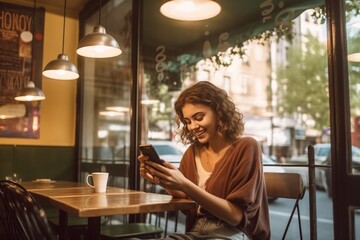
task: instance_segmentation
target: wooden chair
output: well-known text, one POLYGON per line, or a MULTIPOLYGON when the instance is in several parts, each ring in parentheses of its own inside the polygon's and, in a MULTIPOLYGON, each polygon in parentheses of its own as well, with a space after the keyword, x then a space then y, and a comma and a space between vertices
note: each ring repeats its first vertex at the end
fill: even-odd
POLYGON ((268 197, 277 198, 286 198, 296 200, 293 207, 285 229, 282 239, 285 239, 286 235, 294 214, 297 209, 298 220, 300 239, 302 239, 302 232, 300 214, 299 201, 304 197, 305 191, 305 186, 303 182, 303 179, 301 175, 297 173, 288 173, 264 172, 266 186, 267 192, 268 197))
POLYGON ((145 223, 123 223, 125 224, 111 225, 107 225, 101 226, 101 239, 104 240, 124 239, 135 238, 159 238, 163 232, 164 230, 160 227, 151 224, 145 223))
POLYGON ((15 182, 6 180, 2 180, 0 183, 0 221, 7 235, 8 239, 25 240, 31 240, 35 239, 40 240, 54 240, 58 238, 53 231, 47 219, 44 211, 38 204, 29 192, 19 184, 15 182))

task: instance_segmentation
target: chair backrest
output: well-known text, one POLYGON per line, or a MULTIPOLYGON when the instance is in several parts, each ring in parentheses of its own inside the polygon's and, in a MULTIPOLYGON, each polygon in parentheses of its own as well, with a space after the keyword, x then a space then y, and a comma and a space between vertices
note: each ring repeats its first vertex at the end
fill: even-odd
POLYGON ((296 173, 273 172, 264 172, 267 194, 270 197, 275 197, 295 199, 302 199, 304 195, 305 191, 305 187, 302 176, 300 174, 296 173))
POLYGON ((283 198, 294 199, 294 204, 283 234, 282 240, 284 240, 290 225, 295 212, 297 209, 297 214, 299 230, 299 239, 303 240, 302 234, 301 219, 300 215, 299 200, 303 198, 305 193, 305 186, 303 182, 303 179, 301 175, 296 173, 272 172, 264 172, 267 193, 268 197, 277 198, 283 198))
POLYGON ((0 221, 10 239, 23 240, 21 239, 32 240, 36 239, 39 240, 52 240, 57 238, 48 222, 44 211, 37 203, 29 192, 19 184, 12 181, 2 180, 0 183, 0 221))

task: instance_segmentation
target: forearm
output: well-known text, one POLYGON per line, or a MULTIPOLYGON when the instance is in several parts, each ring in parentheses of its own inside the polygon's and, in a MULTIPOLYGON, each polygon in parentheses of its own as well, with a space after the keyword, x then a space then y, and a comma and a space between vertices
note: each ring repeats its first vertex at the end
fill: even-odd
POLYGON ((181 198, 187 198, 186 192, 185 194, 183 191, 171 189, 165 189, 167 193, 168 193, 174 197, 181 198))
POLYGON ((243 213, 242 209, 230 202, 225 199, 215 196, 202 189, 195 184, 190 181, 188 181, 185 185, 183 190, 191 199, 195 201, 205 209, 212 214, 222 220, 233 226, 237 226, 243 218, 243 213))

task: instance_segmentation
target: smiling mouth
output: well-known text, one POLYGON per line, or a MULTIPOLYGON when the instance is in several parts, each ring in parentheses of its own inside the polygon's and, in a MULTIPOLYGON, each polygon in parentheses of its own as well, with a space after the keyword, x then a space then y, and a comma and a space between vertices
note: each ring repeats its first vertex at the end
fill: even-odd
POLYGON ((193 133, 196 137, 196 138, 200 139, 198 138, 203 138, 204 135, 206 131, 196 131, 198 132, 193 132, 193 133))

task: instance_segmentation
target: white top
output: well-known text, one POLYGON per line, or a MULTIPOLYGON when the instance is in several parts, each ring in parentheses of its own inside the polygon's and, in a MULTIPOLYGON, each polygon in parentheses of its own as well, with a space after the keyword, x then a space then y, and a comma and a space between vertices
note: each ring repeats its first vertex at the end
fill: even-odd
POLYGON ((205 183, 212 173, 205 170, 202 164, 200 158, 199 153, 200 152, 196 151, 195 158, 197 170, 198 176, 198 186, 202 188, 203 189, 205 189, 205 183))

